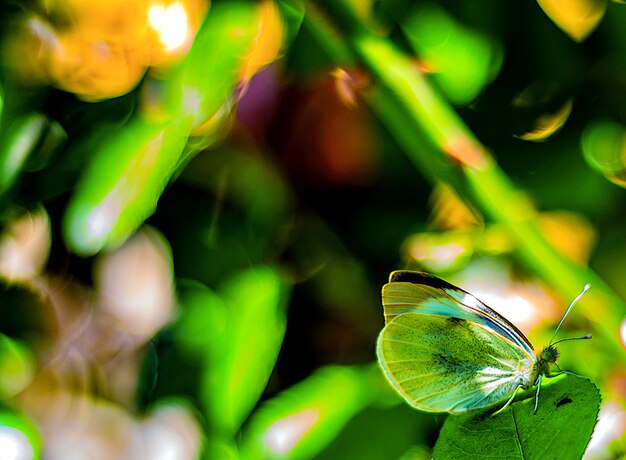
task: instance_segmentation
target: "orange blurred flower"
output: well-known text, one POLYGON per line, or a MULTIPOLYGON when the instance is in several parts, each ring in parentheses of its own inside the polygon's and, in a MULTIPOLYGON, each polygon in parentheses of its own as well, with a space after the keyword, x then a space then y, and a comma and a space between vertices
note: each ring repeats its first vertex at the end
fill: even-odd
POLYGON ((40 17, 33 15, 25 19, 21 32, 12 37, 5 46, 5 59, 19 76, 25 76, 32 80, 50 80, 53 84, 86 100, 97 100, 119 96, 132 90, 140 81, 149 66, 163 66, 172 64, 189 50, 209 5, 207 0, 67 0, 45 3, 45 16, 40 17))
POLYGON ((49 72, 54 83, 63 89, 74 93, 85 100, 94 100, 118 96, 130 91, 144 75, 150 52, 146 44, 148 40, 148 29, 147 20, 148 0, 128 2, 123 0, 103 1, 68 0, 61 2, 55 2, 50 5, 49 16, 64 15, 67 19, 69 25, 55 28, 58 40, 50 62, 49 72))

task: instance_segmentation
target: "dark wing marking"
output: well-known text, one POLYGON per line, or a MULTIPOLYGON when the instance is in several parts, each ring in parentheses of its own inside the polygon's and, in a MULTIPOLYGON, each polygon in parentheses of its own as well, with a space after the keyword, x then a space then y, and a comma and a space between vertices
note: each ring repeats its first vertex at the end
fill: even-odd
POLYGON ((389 279, 389 283, 383 286, 382 297, 386 324, 396 316, 409 312, 421 314, 431 314, 472 321, 483 325, 516 344, 528 352, 533 354, 533 346, 521 331, 509 321, 468 292, 432 275, 413 271, 402 270, 392 272, 389 279))

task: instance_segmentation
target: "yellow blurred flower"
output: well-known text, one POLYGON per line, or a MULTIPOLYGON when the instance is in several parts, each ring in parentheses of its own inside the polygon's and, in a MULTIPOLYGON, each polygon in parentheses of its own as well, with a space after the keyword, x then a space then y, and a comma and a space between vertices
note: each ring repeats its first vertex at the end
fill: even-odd
POLYGON ((550 19, 562 30, 574 40, 578 42, 585 40, 590 33, 595 29, 604 16, 608 4, 608 0, 538 0, 538 3, 550 19))
POLYGON ((259 13, 258 32, 247 57, 244 61, 241 77, 243 84, 247 83, 255 73, 278 58, 282 47, 284 28, 280 14, 274 0, 262 0, 259 4, 259 13))

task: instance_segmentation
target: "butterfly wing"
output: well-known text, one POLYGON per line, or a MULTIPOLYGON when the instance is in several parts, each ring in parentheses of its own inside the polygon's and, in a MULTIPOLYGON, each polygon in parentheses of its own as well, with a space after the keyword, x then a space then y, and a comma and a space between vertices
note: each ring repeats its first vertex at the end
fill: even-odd
POLYGON ((423 411, 459 413, 486 407, 506 400, 523 384, 528 384, 535 357, 505 338, 493 332, 485 325, 456 317, 408 312, 394 317, 383 329, 377 343, 378 360, 388 380, 410 405, 423 411))
POLYGON ((410 312, 456 318, 466 320, 480 324, 509 340, 529 354, 534 356, 532 343, 513 324, 471 294, 449 283, 434 276, 423 273, 403 270, 391 272, 389 283, 383 286, 382 297, 386 325, 397 316, 410 312))

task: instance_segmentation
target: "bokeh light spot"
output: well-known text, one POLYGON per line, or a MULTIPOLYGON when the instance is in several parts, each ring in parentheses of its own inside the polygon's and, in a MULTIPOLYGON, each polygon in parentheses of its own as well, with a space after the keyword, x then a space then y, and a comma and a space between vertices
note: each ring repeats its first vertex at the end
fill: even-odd
POLYGON ((527 299, 515 294, 502 293, 501 295, 484 292, 480 294, 479 298, 488 305, 495 309, 514 324, 525 324, 529 322, 535 313, 535 307, 527 299))
POLYGON ((114 202, 116 201, 108 198, 103 204, 103 205, 97 208, 89 215, 87 229, 88 227, 88 236, 89 240, 99 240, 105 237, 111 230, 119 212, 119 204, 114 202))
POLYGON ((0 426, 0 459, 7 460, 31 460, 34 456, 33 449, 27 437, 20 431, 12 427, 6 426, 0 426))
POLYGON ((23 281, 34 278, 41 272, 48 257, 50 244, 50 225, 48 216, 44 210, 25 214, 10 221, 0 236, 0 277, 13 282, 23 281))
POLYGON ((623 345, 626 346, 626 319, 621 323, 620 330, 620 338, 622 342, 623 345))
POLYGON ((167 51, 173 51, 180 47, 186 42, 189 32, 188 19, 186 11, 184 7, 179 1, 166 7, 162 5, 154 5, 149 9, 148 16, 148 20, 153 29, 157 31, 162 44, 164 45, 167 51))
POLYGON ((586 451, 586 455, 590 458, 594 458, 593 456, 605 451, 608 444, 622 436, 626 430, 626 412, 619 404, 614 401, 607 401, 601 408, 598 418, 598 422, 596 426, 586 451))
POLYGON ((308 409, 298 413, 288 416, 273 423, 267 430, 264 437, 264 441, 267 446, 272 452, 280 455, 289 452, 298 442, 312 427, 316 423, 319 418, 319 410, 308 409))
POLYGON ((626 187, 626 134, 624 128, 618 123, 610 121, 602 121, 592 123, 585 129, 581 140, 583 152, 586 160, 589 165, 601 173, 611 182, 622 187, 626 187))

